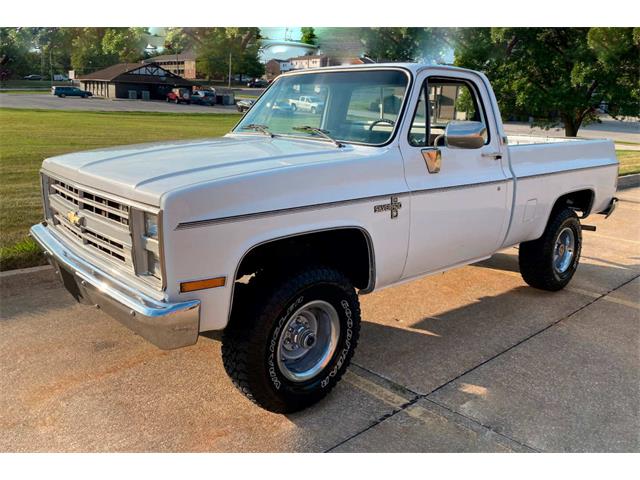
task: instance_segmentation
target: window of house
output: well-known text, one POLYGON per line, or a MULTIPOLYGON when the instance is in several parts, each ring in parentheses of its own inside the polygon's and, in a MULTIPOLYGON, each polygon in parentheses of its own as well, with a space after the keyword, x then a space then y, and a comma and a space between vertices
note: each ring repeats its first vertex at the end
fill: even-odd
MULTIPOLYGON (((454 121, 471 121, 480 122, 487 126, 486 118, 475 90, 470 84, 462 80, 441 78, 430 78, 422 87, 419 99, 415 111, 408 138, 410 145, 418 147, 434 146, 436 142, 439 147, 443 145, 443 134, 449 122, 454 121)), ((488 143, 488 129, 485 134, 485 144, 488 143)))

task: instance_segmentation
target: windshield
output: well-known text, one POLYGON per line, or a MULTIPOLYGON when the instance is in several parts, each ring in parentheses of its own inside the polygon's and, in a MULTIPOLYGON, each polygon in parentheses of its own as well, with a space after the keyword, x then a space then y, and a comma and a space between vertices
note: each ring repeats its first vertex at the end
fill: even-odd
POLYGON ((393 134, 408 86, 408 74, 399 70, 382 70, 352 71, 313 73, 281 77, 264 93, 233 131, 237 133, 255 133, 257 125, 263 127, 271 134, 303 137, 328 141, 312 129, 318 129, 337 141, 379 145, 389 141, 393 134))

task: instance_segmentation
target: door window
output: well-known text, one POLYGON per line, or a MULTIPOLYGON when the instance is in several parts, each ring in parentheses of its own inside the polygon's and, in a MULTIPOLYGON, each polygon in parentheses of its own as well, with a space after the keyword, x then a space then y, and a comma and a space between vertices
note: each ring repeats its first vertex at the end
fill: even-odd
MULTIPOLYGON (((416 147, 444 145, 444 132, 449 122, 454 121, 468 121, 481 122, 487 127, 486 117, 474 88, 468 83, 462 80, 441 78, 430 78, 424 84, 420 94, 409 133, 409 144, 416 147)), ((488 128, 485 132, 485 145, 489 140, 488 128)))

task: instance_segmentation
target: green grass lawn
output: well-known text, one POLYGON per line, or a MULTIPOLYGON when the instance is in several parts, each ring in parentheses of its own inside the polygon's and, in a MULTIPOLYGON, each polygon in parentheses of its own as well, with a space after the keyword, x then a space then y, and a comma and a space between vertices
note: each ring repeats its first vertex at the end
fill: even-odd
POLYGON ((29 227, 42 219, 42 212, 39 188, 39 169, 44 158, 69 152, 116 145, 166 140, 214 137, 223 135, 229 131, 240 118, 238 114, 180 114, 117 112, 79 112, 43 110, 28 110, 0 108, 0 270, 31 266, 43 263, 43 259, 33 241, 27 236, 29 227))
POLYGON ((617 157, 620 163, 620 175, 626 175, 640 173, 640 151, 626 150, 616 150, 617 157))
MULTIPOLYGON (((0 108, 0 270, 28 267, 43 263, 43 258, 35 244, 27 235, 29 227, 42 219, 38 172, 43 158, 69 152, 109 146, 164 140, 197 138, 221 136, 230 130, 240 117, 236 114, 193 114, 114 112, 81 112, 42 110, 28 110, 0 108)), ((640 173, 640 151, 618 150, 617 154, 621 164, 620 174, 640 173)))

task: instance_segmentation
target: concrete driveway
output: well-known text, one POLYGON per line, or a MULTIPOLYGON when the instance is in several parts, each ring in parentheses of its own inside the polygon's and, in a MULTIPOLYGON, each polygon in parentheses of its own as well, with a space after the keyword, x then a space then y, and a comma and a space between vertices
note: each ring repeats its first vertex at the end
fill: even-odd
POLYGON ((582 263, 570 287, 555 294, 528 288, 517 273, 517 251, 509 248, 490 260, 362 297, 364 325, 353 366, 330 396, 314 407, 293 415, 275 415, 257 408, 236 391, 222 369, 219 341, 202 337, 195 346, 173 351, 160 351, 97 310, 75 304, 56 282, 51 269, 1 275, 0 368, 0 451, 331 451, 372 452, 395 451, 640 451, 640 189, 621 191, 622 204, 609 220, 597 215, 586 222, 598 227, 597 232, 585 232, 582 263))

